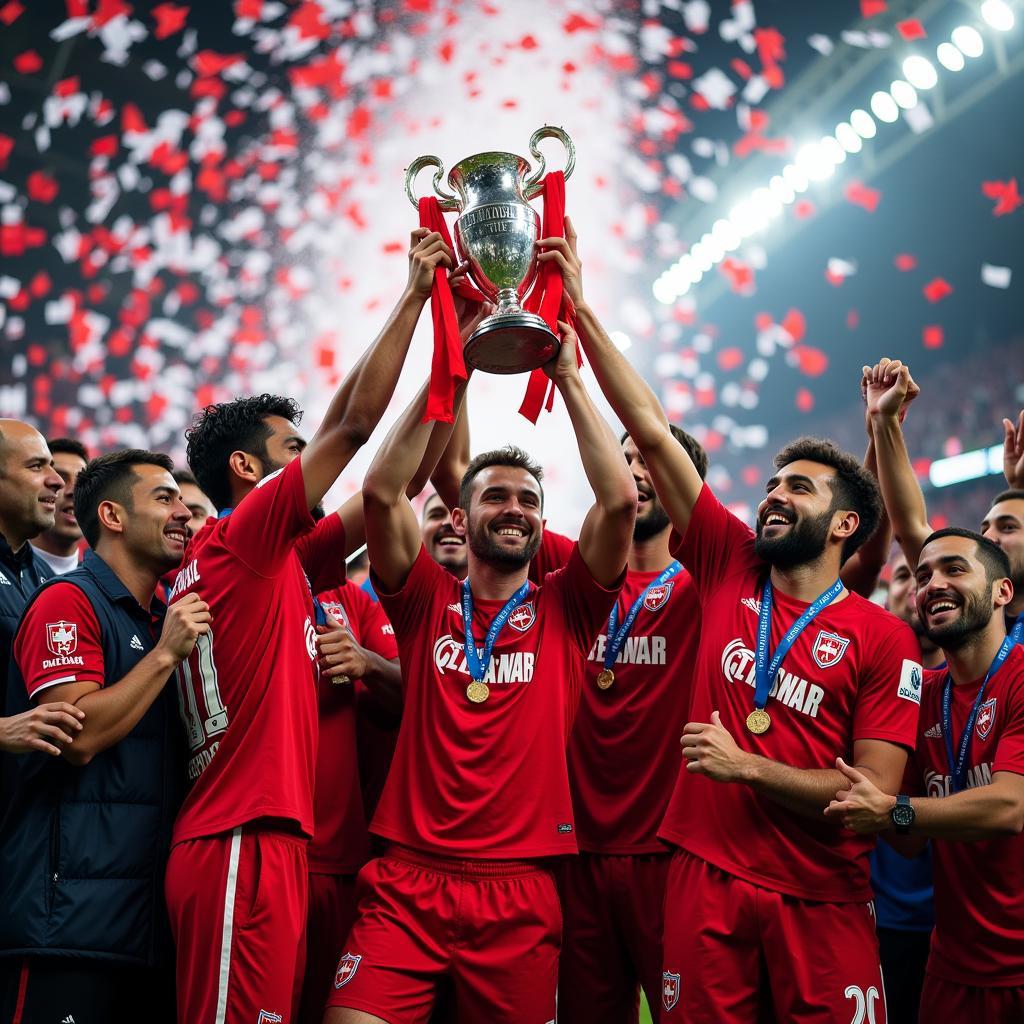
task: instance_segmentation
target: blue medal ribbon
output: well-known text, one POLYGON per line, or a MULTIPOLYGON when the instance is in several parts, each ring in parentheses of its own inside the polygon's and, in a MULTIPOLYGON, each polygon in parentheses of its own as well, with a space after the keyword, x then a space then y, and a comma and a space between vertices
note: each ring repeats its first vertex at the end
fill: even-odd
POLYGON ((651 581, 632 605, 621 625, 618 627, 618 603, 613 606, 608 620, 607 640, 603 661, 605 669, 611 669, 619 654, 630 632, 641 606, 649 591, 653 588, 664 584, 682 570, 682 565, 675 559, 657 578, 651 581))
POLYGON ((1012 630, 1004 639, 985 676, 974 702, 959 743, 959 748, 954 758, 952 735, 952 676, 947 671, 942 696, 943 732, 953 792, 958 792, 965 788, 965 772, 972 736, 988 683, 1001 667, 1014 647, 1024 640, 1024 614, 1017 618, 1012 630))
POLYGON ((472 632, 473 600, 468 577, 462 583, 462 604, 464 627, 464 650, 468 668, 472 679, 478 682, 482 680, 486 674, 498 636, 513 611, 525 599, 530 589, 530 584, 527 580, 518 591, 510 598, 492 621, 486 635, 482 659, 478 654, 472 632))
POLYGON ((838 579, 809 605, 785 634, 769 663, 768 658, 773 600, 773 589, 770 579, 765 582, 760 607, 755 664, 755 690, 754 703, 757 710, 764 710, 773 683, 784 658, 800 635, 816 616, 840 594, 843 588, 842 580, 838 579))

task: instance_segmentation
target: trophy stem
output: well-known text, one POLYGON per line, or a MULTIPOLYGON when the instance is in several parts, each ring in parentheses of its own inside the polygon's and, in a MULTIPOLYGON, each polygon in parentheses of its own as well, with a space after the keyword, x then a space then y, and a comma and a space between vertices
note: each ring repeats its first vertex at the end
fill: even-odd
POLYGON ((498 291, 496 298, 496 313, 502 313, 519 312, 521 308, 518 296, 517 290, 513 288, 503 288, 498 291))

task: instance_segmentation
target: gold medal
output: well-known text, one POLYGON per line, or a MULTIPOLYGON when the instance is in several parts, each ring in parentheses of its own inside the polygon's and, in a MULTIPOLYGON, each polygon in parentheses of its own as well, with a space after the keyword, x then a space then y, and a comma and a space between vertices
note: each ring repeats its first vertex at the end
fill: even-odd
POLYGON ((614 684, 614 673, 612 669, 605 668, 600 671, 597 677, 597 684, 600 689, 605 690, 609 689, 614 684))
POLYGON ((347 685, 351 683, 351 679, 348 675, 342 674, 329 677, 332 684, 337 685, 347 685))
POLYGON ((746 724, 748 731, 755 735, 761 735, 768 731, 771 723, 770 715, 763 709, 755 709, 748 716, 746 720, 746 724))
POLYGON ((473 681, 467 687, 466 694, 470 701, 477 704, 485 702, 489 699, 490 693, 489 685, 481 681, 473 681))

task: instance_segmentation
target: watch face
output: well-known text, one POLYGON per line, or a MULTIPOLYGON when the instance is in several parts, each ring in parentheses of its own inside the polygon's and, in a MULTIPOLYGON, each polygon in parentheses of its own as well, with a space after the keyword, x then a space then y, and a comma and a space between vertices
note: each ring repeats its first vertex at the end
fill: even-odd
POLYGON ((891 810, 891 817, 892 821, 895 826, 908 828, 914 822, 914 809, 908 804, 898 804, 891 810))

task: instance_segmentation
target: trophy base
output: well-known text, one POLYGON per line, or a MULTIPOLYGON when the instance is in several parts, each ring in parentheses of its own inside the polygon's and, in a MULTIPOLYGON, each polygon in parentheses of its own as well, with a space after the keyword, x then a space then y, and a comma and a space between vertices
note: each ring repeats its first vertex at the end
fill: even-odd
POLYGON ((498 374, 512 374, 532 371, 552 359, 559 351, 560 341, 540 316, 524 311, 499 313, 488 316, 465 342, 464 359, 478 370, 498 374))

